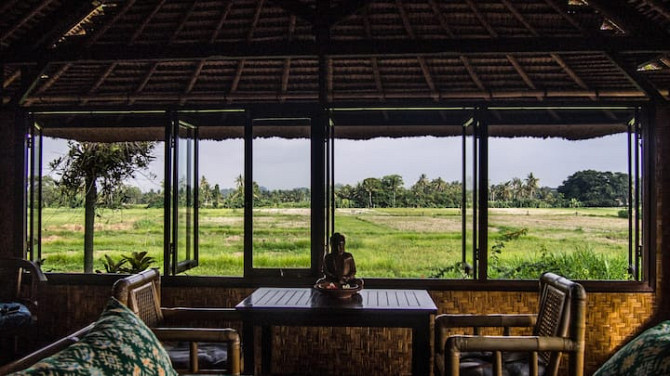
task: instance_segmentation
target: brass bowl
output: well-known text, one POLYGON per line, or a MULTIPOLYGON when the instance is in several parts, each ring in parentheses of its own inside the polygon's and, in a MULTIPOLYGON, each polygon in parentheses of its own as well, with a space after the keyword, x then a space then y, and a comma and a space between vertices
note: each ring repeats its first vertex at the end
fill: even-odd
POLYGON ((356 284, 350 284, 348 288, 344 288, 335 283, 330 282, 326 281, 317 282, 314 286, 316 290, 324 294, 340 299, 347 299, 362 290, 363 286, 356 284), (327 288, 332 284, 336 288, 327 288))

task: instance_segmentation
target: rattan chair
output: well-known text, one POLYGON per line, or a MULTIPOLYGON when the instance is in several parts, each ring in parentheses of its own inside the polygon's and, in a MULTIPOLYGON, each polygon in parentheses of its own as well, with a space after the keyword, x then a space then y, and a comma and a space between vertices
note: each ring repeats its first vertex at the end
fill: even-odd
POLYGON ((134 311, 154 332, 161 342, 174 343, 189 343, 184 348, 166 346, 175 366, 180 373, 222 373, 239 375, 241 370, 241 359, 240 338, 238 333, 235 329, 227 328, 211 328, 193 327, 193 323, 207 321, 237 321, 241 319, 239 315, 234 308, 169 308, 161 307, 161 300, 160 275, 157 269, 151 269, 118 280, 113 287, 113 296, 134 311), (206 368, 201 365, 203 358, 211 358, 212 348, 216 348, 217 353, 226 352, 225 369, 221 369, 220 362, 215 362, 216 368, 206 368), (181 369, 174 357, 181 357, 182 353, 187 353, 186 369, 181 369), (198 345, 205 342, 210 351, 203 351, 203 347, 198 345))
POLYGON ((435 320, 435 374, 455 376, 486 375, 549 375, 553 376, 557 375, 562 354, 569 354, 568 374, 572 376, 582 376, 584 365, 586 293, 581 285, 552 273, 544 273, 540 279, 539 314, 510 314, 490 315, 448 314, 438 315, 435 320), (480 336, 480 328, 501 328, 503 332, 500 336, 480 336), (510 336, 510 328, 532 328, 532 335, 524 336, 510 336), (474 335, 446 335, 455 328, 467 328, 473 328, 474 335))
POLYGON ((19 352, 19 342, 25 338, 36 338, 35 331, 38 315, 39 288, 47 280, 38 265, 30 261, 18 258, 0 258, 0 337, 3 341, 3 345, 10 346, 9 352, 12 357, 19 352))

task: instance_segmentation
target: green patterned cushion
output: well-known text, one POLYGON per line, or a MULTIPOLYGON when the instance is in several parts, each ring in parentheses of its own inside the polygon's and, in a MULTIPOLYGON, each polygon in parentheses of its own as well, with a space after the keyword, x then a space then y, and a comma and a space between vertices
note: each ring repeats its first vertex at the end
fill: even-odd
POLYGON ((70 376, 83 375, 140 375, 144 376, 155 375, 177 375, 170 362, 168 355, 158 340, 148 327, 131 311, 116 299, 111 298, 102 314, 90 332, 83 336, 81 340, 62 351, 35 364, 31 367, 13 375, 66 375, 70 376))
POLYGON ((666 375, 670 374, 670 320, 661 323, 645 331, 625 345, 608 360, 592 376, 642 375, 666 375))

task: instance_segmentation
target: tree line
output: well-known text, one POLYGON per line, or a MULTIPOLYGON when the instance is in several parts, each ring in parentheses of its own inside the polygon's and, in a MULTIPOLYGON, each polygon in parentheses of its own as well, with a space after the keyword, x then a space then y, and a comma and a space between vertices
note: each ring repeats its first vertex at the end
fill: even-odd
MULTIPOLYGON (((556 207, 619 207, 628 205, 628 175, 624 173, 584 170, 572 174, 557 188, 541 186, 538 178, 531 172, 524 178, 516 177, 500 183, 490 185, 488 195, 490 207, 502 208, 509 207, 547 208, 556 207)), ((339 184, 335 186, 336 207, 345 208, 393 208, 397 207, 450 208, 461 207, 463 198, 462 183, 458 181, 448 182, 441 178, 429 179, 426 174, 421 174, 416 182, 406 188, 402 175, 392 174, 380 178, 370 177, 354 184, 339 184)), ((244 178, 240 175, 236 179, 234 188, 222 188, 217 184, 211 185, 205 177, 201 177, 199 184, 199 206, 205 208, 244 208, 244 178)), ((270 190, 253 182, 254 207, 297 207, 308 208, 310 204, 310 188, 299 188, 270 190)), ((144 192, 135 186, 121 184, 113 195, 105 197, 104 202, 99 202, 100 207, 119 208, 125 205, 145 205, 149 207, 163 207, 163 188, 144 192)), ((42 185, 43 207, 57 207, 61 206, 78 207, 84 205, 84 195, 63 195, 56 181, 48 176, 44 176, 42 185)), ((466 202, 472 202, 472 190, 468 189, 465 193, 466 202)), ((181 183, 180 190, 185 198, 185 185, 181 183)))

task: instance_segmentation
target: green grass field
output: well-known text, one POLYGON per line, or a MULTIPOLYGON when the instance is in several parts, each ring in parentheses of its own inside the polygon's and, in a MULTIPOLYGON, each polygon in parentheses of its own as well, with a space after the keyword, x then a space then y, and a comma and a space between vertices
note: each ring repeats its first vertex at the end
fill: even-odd
MULTIPOLYGON (((489 274, 495 278, 536 278, 541 271, 553 269, 578 279, 626 279, 628 244, 628 220, 617 216, 617 208, 541 209, 489 209, 489 248, 491 252, 489 274)), ((338 209, 336 216, 336 229, 347 237, 347 250, 354 254, 359 276, 390 278, 462 278, 462 274, 456 266, 461 260, 461 215, 459 209, 338 209)), ((116 259, 135 251, 146 251, 158 261, 153 266, 163 267, 163 209, 132 208, 120 210, 102 210, 95 221, 95 269, 104 271, 103 255, 107 254, 116 259)), ((254 267, 310 267, 309 209, 254 209, 254 267)), ((243 211, 239 209, 201 209, 199 214, 200 266, 186 273, 192 275, 242 276, 243 271, 243 211)), ((43 210, 42 257, 46 259, 43 269, 57 272, 79 272, 83 270, 83 209, 47 208, 43 210)), ((469 249, 467 259, 471 263, 472 253, 469 249)), ((468 234, 467 245, 471 249, 471 240, 468 234)))

